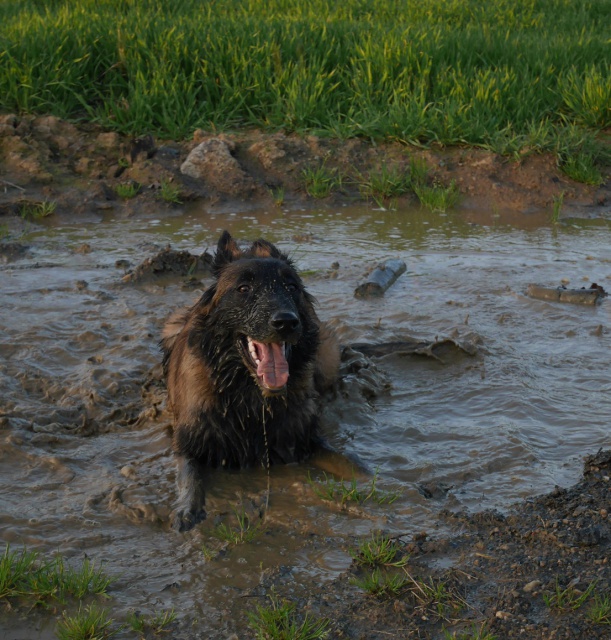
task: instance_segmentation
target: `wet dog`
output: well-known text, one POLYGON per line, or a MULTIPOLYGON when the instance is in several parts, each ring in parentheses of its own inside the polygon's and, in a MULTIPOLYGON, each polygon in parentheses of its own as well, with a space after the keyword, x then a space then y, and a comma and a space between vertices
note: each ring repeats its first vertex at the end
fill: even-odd
POLYGON ((320 446, 318 411, 320 394, 334 382, 339 364, 339 347, 332 333, 316 316, 313 299, 307 292, 291 261, 272 244, 258 239, 246 250, 241 250, 227 231, 220 238, 212 268, 215 281, 192 308, 174 314, 167 322, 163 332, 164 369, 168 390, 168 401, 174 417, 173 446, 178 465, 178 502, 173 526, 183 532, 205 518, 205 470, 211 468, 235 468, 302 461, 320 446))

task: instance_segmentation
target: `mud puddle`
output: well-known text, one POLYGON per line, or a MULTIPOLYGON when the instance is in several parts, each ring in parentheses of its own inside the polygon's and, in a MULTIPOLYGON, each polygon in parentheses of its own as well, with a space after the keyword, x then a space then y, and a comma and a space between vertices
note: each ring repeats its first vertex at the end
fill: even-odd
MULTIPOLYGON (((587 286, 593 281, 611 290, 611 230, 605 221, 576 221, 550 228, 544 215, 505 219, 468 211, 445 215, 413 210, 385 211, 345 207, 320 211, 203 211, 194 206, 173 217, 118 219, 95 214, 88 223, 57 215, 27 229, 18 242, 28 249, 15 253, 1 266, 0 379, 2 394, 0 453, 1 534, 4 542, 80 560, 87 557, 99 562, 116 581, 111 589, 113 616, 119 619, 134 609, 145 614, 174 607, 181 623, 174 637, 225 637, 246 627, 246 604, 262 603, 268 584, 282 585, 285 597, 321 587, 351 565, 349 550, 357 538, 379 528, 409 538, 426 530, 431 536, 445 533, 436 515, 442 509, 504 508, 519 499, 573 483, 579 476, 582 454, 609 445, 611 302, 586 308, 531 300, 523 295, 528 284, 587 286), (449 336, 476 342, 479 354, 440 361, 391 355, 376 361, 393 385, 388 393, 365 399, 358 385, 346 380, 345 398, 328 409, 328 438, 339 450, 359 457, 377 476, 380 489, 402 493, 391 506, 369 503, 344 509, 320 499, 307 480, 325 477, 315 464, 229 474, 218 474, 209 495, 209 520, 188 535, 178 535, 169 529, 174 477, 163 388, 158 383, 160 354, 157 345, 162 324, 171 310, 194 301, 209 280, 205 275, 187 286, 179 277, 154 279, 135 285, 122 283, 123 274, 166 245, 200 254, 214 245, 222 228, 243 239, 264 236, 290 252, 319 303, 321 317, 330 319, 344 343, 390 341, 407 335, 430 339, 449 336), (399 256, 408 269, 381 300, 355 300, 354 287, 378 261, 399 256), (251 541, 208 557, 206 549, 220 549, 211 534, 219 523, 235 523, 235 511, 265 515, 262 532, 251 541)), ((0 624, 16 638, 53 637, 33 616, 24 623, 3 612, 0 624)))

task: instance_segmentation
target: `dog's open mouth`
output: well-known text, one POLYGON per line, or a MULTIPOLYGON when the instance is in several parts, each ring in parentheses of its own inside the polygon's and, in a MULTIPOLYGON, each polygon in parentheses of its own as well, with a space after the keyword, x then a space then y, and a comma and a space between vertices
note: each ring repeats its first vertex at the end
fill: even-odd
POLYGON ((285 342, 273 343, 265 343, 257 341, 249 337, 246 337, 247 351, 255 372, 259 386, 263 389, 273 393, 277 393, 283 391, 287 384, 289 376, 289 365, 287 359, 287 346, 285 342))

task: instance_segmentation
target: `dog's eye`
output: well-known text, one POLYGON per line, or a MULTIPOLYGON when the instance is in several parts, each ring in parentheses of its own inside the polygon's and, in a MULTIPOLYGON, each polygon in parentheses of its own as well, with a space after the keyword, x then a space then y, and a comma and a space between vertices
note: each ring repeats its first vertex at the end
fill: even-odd
POLYGON ((285 289, 289 292, 293 292, 297 291, 298 288, 296 284, 292 283, 286 283, 285 285, 285 289))
POLYGON ((251 290, 251 286, 247 284, 243 284, 237 287, 237 291, 240 293, 249 293, 251 290))

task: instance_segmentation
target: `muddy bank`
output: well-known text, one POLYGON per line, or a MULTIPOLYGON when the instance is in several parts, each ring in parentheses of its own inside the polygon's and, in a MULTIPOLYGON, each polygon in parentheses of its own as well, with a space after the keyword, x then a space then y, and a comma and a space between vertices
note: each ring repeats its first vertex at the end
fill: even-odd
MULTIPOLYGON (((487 211, 489 215, 501 213, 526 214, 544 209, 551 211, 554 202, 563 197, 562 216, 602 217, 610 215, 609 186, 595 188, 572 181, 560 171, 552 154, 528 155, 517 161, 483 150, 464 148, 423 150, 389 142, 375 144, 358 138, 346 141, 254 131, 217 135, 197 129, 192 140, 183 142, 156 140, 151 135, 135 139, 87 125, 77 126, 48 115, 44 117, 0 115, 0 214, 22 213, 24 206, 54 201, 57 213, 82 215, 111 210, 122 216, 135 216, 153 206, 163 210, 194 200, 203 201, 212 212, 240 203, 249 207, 276 205, 299 207, 322 202, 308 195, 303 171, 323 168, 339 182, 323 203, 366 201, 362 186, 374 173, 389 170, 408 171, 411 160, 423 160, 429 172, 428 182, 448 185, 454 180, 461 194, 459 207, 487 211)), ((418 203, 414 194, 401 196, 399 200, 418 203)))

